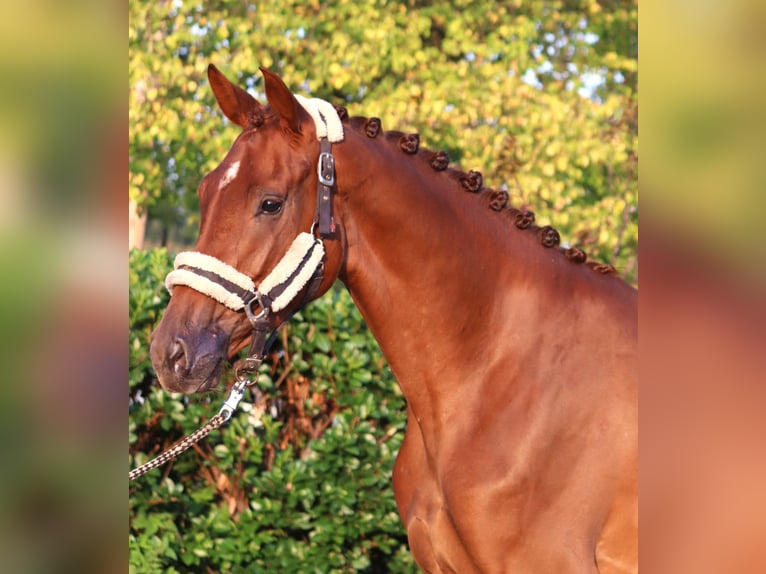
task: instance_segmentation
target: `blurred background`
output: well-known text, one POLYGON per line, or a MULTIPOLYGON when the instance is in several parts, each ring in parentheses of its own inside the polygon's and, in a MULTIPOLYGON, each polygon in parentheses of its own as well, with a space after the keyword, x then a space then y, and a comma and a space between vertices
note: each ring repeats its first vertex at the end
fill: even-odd
POLYGON ((566 242, 583 248, 595 259, 611 262, 632 282, 637 282, 637 50, 637 7, 635 2, 471 2, 423 3, 340 0, 333 2, 279 2, 199 4, 192 2, 131 3, 130 46, 130 197, 134 214, 130 245, 182 247, 195 241, 199 218, 196 188, 202 176, 215 167, 239 130, 223 119, 207 83, 206 64, 215 63, 230 79, 263 100, 260 65, 274 70, 294 91, 346 106, 351 115, 379 116, 385 128, 420 133, 422 146, 445 150, 461 168, 482 170, 486 186, 508 189, 512 206, 533 208, 542 223, 557 226, 566 242))
POLYGON ((127 280, 125 181, 127 176, 125 50, 126 9, 114 3, 89 1, 66 3, 33 0, 25 3, 0 3, 0 309, 1 363, 0 406, 0 549, 4 570, 11 572, 105 572, 125 568, 124 531, 125 486, 124 477, 124 383, 127 366, 125 327, 127 280))
POLYGON ((640 513, 641 566, 651 572, 758 572, 766 570, 766 552, 760 532, 766 531, 766 458, 762 439, 766 436, 766 317, 763 209, 766 205, 766 180, 762 166, 766 153, 764 102, 766 98, 766 38, 760 31, 766 22, 766 5, 754 0, 694 2, 643 2, 640 15, 642 165, 639 170, 642 213, 640 316, 640 513))
POLYGON ((259 64, 279 72, 293 90, 347 105, 351 113, 381 116, 384 128, 419 131, 425 146, 445 149, 464 169, 480 169, 488 186, 507 187, 514 205, 526 204, 594 258, 614 263, 626 279, 638 285, 637 170, 642 190, 641 282, 641 561, 659 572, 762 572, 765 564, 760 533, 766 531, 764 432, 764 264, 761 213, 764 203, 764 7, 754 0, 692 2, 648 0, 641 4, 639 33, 636 3, 607 1, 406 3, 338 2, 243 3, 131 2, 127 6, 85 0, 71 4, 36 0, 0 8, 0 263, 1 390, 0 549, 8 572, 101 572, 123 569, 129 559, 126 535, 124 377, 131 370, 124 323, 129 267, 125 241, 142 252, 163 245, 173 251, 193 241, 197 223, 195 190, 200 177, 218 162, 236 132, 216 112, 203 74, 209 61, 260 97, 259 64), (643 126, 643 161, 638 169, 638 125, 643 126), (125 77, 125 25, 128 29, 128 82, 125 77), (638 78, 642 88, 642 116, 638 123, 638 78), (124 214, 127 177, 129 218, 124 214), (638 75, 636 33, 642 66, 638 75))

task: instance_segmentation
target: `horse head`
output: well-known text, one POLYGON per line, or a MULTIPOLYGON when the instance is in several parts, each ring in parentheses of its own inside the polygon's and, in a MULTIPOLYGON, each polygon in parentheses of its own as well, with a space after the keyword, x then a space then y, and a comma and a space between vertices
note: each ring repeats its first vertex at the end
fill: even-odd
POLYGON ((209 84, 224 115, 243 129, 218 167, 203 177, 198 189, 201 212, 201 226, 194 252, 180 253, 166 282, 173 295, 164 315, 152 337, 151 360, 161 385, 168 390, 187 393, 211 390, 216 386, 223 365, 249 343, 252 316, 267 317, 270 329, 278 327, 299 306, 326 292, 338 275, 343 258, 339 241, 322 241, 322 237, 338 234, 331 219, 331 231, 317 232, 317 198, 320 193, 321 158, 327 141, 319 143, 316 109, 311 114, 276 74, 262 68, 267 104, 261 104, 246 91, 228 81, 212 64, 208 69, 209 84))

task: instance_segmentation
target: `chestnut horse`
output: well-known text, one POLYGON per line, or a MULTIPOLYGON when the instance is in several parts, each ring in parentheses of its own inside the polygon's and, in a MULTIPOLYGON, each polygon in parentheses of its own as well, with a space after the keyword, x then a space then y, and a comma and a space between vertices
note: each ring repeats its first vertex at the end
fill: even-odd
POLYGON ((383 131, 378 118, 348 118, 345 109, 293 95, 278 76, 262 67, 267 103, 262 104, 210 65, 207 76, 221 110, 242 131, 219 166, 204 177, 199 187, 202 221, 195 253, 187 254, 167 283, 174 293, 152 340, 151 357, 161 385, 168 390, 190 393, 215 388, 222 365, 250 342, 252 317, 266 318, 274 329, 297 308, 325 293, 338 278, 345 284, 390 364, 407 402, 408 427, 393 472, 395 497, 416 563, 426 572, 637 572, 637 291, 615 275, 611 266, 588 263, 582 250, 561 248, 556 230, 535 225, 533 213, 507 206, 508 193, 483 187, 481 173, 450 168, 446 153, 420 149, 417 135, 383 131), (275 294, 272 285, 303 274, 288 298, 275 294))

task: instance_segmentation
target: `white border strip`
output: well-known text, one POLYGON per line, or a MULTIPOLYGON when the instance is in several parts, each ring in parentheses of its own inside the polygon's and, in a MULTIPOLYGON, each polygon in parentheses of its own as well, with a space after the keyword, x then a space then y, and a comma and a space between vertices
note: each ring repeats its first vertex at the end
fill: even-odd
MULTIPOLYGON (((309 247, 311 254, 305 264, 281 294, 273 300, 271 306, 274 311, 278 311, 288 306, 290 303, 306 285, 313 275, 324 257, 324 249, 321 242, 316 241, 309 247)), ((265 279, 258 288, 261 293, 269 293, 263 286, 266 280, 265 279)), ((277 274, 273 272, 266 279, 271 281, 277 274)), ((305 257, 305 253, 300 256, 298 263, 305 257)), ((294 268, 288 272, 288 276, 293 272, 294 268)))
POLYGON ((327 136, 327 127, 320 114, 313 100, 298 94, 294 94, 299 103, 311 116, 315 124, 317 135, 317 140, 327 136))
POLYGON ((182 285, 190 287, 201 293, 206 295, 221 303, 232 310, 237 311, 244 307, 244 302, 239 296, 227 290, 223 286, 193 272, 186 269, 176 269, 167 275, 165 281, 165 285, 172 296, 173 288, 178 285, 182 285))
POLYGON ((344 138, 344 132, 341 120, 334 106, 327 101, 315 98, 313 100, 326 125, 328 140, 332 143, 342 142, 344 138))
POLYGON ((268 294, 273 288, 282 283, 293 273, 306 255, 311 249, 315 242, 313 235, 302 231, 296 238, 290 246, 285 254, 270 273, 259 283, 258 287, 259 293, 268 294))
POLYGON ((251 278, 244 274, 238 271, 233 267, 212 256, 198 252, 191 252, 185 251, 178 254, 174 261, 174 270, 183 265, 212 272, 242 288, 249 291, 254 291, 255 286, 251 278))

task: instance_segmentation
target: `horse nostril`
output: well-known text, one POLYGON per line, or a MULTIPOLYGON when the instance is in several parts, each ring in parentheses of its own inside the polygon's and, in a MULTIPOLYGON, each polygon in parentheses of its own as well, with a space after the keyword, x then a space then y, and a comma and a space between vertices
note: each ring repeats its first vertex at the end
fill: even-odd
POLYGON ((181 357, 185 354, 184 349, 182 342, 178 339, 176 339, 171 347, 171 351, 169 355, 169 360, 174 361, 181 357))
POLYGON ((186 362, 187 353, 186 347, 182 339, 176 338, 170 348, 170 352, 168 357, 168 361, 176 373, 188 370, 187 360, 186 362))

